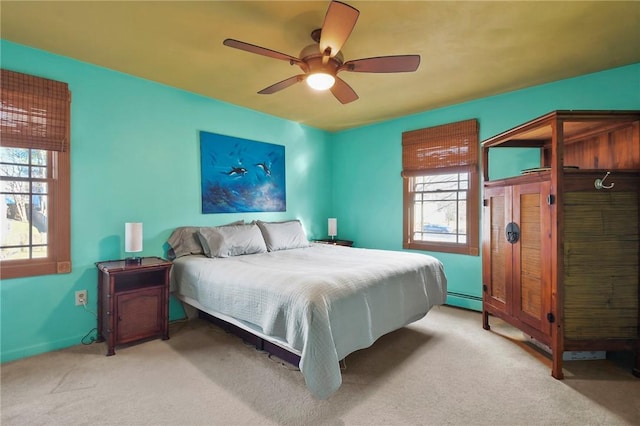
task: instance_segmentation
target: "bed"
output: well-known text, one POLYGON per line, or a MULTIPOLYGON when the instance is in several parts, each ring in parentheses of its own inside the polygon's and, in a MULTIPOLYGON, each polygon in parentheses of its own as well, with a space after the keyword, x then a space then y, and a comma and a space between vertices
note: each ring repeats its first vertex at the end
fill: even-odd
POLYGON ((299 356, 299 368, 311 393, 321 399, 327 398, 340 387, 342 381, 339 361, 354 351, 368 347, 383 335, 424 317, 433 306, 445 303, 446 294, 446 278, 441 262, 431 256, 414 253, 345 247, 308 242, 299 221, 263 222, 218 227, 214 230, 200 228, 195 232, 204 248, 198 253, 197 244, 185 255, 175 256, 171 275, 171 287, 174 295, 185 303, 243 329, 283 349, 299 356), (247 234, 239 239, 231 228, 241 229, 247 234), (216 234, 216 238, 204 238, 212 233, 216 234), (283 233, 285 227, 292 228, 283 233))

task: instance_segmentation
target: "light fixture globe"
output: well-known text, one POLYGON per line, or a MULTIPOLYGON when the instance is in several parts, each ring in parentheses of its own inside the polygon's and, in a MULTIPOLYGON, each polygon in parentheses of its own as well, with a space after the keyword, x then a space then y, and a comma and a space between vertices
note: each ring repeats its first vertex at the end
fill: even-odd
POLYGON ((306 66, 303 70, 308 73, 305 78, 306 84, 311 88, 315 90, 321 91, 329 89, 334 85, 337 71, 344 61, 341 51, 333 57, 328 57, 324 58, 319 48, 319 44, 310 44, 301 51, 299 56, 306 66))
POLYGON ((315 90, 321 91, 329 89, 333 86, 335 82, 335 78, 333 75, 323 72, 319 72, 310 74, 306 78, 306 82, 309 87, 315 90))

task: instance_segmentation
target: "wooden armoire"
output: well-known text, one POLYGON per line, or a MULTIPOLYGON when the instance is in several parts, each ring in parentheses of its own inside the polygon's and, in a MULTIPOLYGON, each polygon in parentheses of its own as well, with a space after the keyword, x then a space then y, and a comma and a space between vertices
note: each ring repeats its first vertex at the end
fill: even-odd
POLYGON ((482 143, 484 189, 482 259, 483 283, 483 328, 490 329, 490 316, 496 316, 552 349, 552 377, 563 379, 563 352, 568 351, 632 351, 636 353, 633 374, 640 377, 640 274, 639 270, 640 149, 640 111, 555 111, 488 139, 482 143), (520 175, 490 180, 492 152, 504 148, 539 148, 541 168, 522 170, 520 175))

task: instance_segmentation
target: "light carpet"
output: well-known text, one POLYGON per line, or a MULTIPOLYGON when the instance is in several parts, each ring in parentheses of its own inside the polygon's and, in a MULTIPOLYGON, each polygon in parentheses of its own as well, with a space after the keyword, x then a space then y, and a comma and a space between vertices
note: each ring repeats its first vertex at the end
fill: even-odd
POLYGON ((307 390, 300 372, 245 344, 238 338, 205 321, 198 319, 171 324, 170 341, 155 340, 116 349, 116 356, 106 357, 106 344, 81 345, 4 364, 1 373, 1 425, 421 425, 640 425, 640 380, 631 376, 629 363, 609 360, 565 362, 565 381, 551 378, 549 358, 525 342, 522 333, 493 318, 492 331, 482 330, 480 313, 444 306, 435 308, 422 320, 379 339, 373 346, 346 357, 342 387, 327 400, 316 400, 307 390))

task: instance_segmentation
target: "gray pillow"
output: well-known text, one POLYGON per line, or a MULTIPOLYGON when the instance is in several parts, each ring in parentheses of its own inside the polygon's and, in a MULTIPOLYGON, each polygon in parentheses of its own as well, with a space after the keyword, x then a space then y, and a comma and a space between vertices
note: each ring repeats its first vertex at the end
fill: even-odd
MULTIPOLYGON (((207 227, 186 226, 176 228, 167 241, 170 247, 168 254, 168 258, 173 259, 178 258, 183 256, 203 254, 204 252, 197 234, 200 229, 203 229, 207 227)), ((244 224, 244 220, 239 220, 223 226, 230 226, 244 224)))
POLYGON ((249 254, 262 253, 267 251, 266 245, 259 228, 254 224, 244 224, 221 227, 201 228, 198 232, 198 236, 202 246, 205 255, 209 257, 218 257, 222 258, 249 254))
POLYGON ((309 247, 310 245, 300 221, 295 220, 280 222, 265 222, 257 220, 256 223, 262 233, 268 251, 274 251, 298 248, 309 247))

